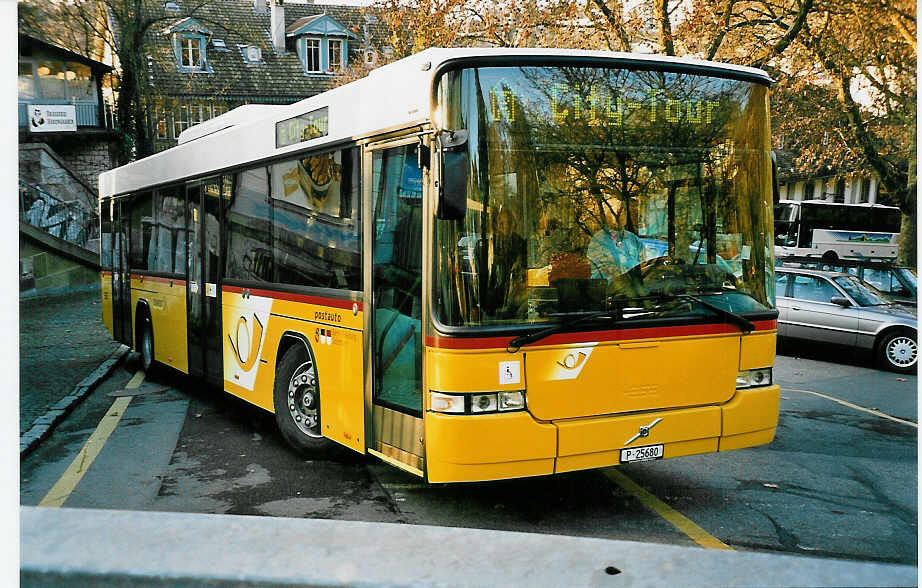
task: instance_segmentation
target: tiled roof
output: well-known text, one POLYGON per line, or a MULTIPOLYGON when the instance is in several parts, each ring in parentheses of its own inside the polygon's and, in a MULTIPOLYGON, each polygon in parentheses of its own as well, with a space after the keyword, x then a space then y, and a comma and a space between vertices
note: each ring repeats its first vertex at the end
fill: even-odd
MULTIPOLYGON (((174 97, 224 97, 230 100, 239 100, 291 102, 329 89, 333 81, 331 76, 318 74, 310 75, 304 73, 302 65, 295 51, 278 52, 273 46, 270 35, 270 11, 255 12, 252 0, 215 0, 195 9, 194 18, 212 33, 206 49, 209 72, 188 73, 179 71, 171 42, 171 35, 162 31, 184 19, 178 15, 174 20, 165 20, 164 25, 149 33, 148 42, 149 81, 157 94, 174 97), (247 63, 239 47, 256 44, 261 48, 262 58, 259 63, 247 63), (225 49, 215 47, 211 40, 224 40, 225 49)), ((364 18, 365 8, 351 6, 308 4, 284 4, 286 29, 293 23, 327 14, 355 34, 358 41, 350 42, 350 61, 363 58, 357 51, 364 42, 380 50, 387 41, 386 28, 375 19, 370 23, 364 18)), ((161 2, 148 2, 148 7, 157 16, 169 17, 161 2)), ((177 0, 182 8, 193 0, 177 0)))
POLYGON ((323 14, 316 14, 318 15, 309 16, 298 19, 286 28, 286 33, 292 32, 308 24, 321 17, 323 14))

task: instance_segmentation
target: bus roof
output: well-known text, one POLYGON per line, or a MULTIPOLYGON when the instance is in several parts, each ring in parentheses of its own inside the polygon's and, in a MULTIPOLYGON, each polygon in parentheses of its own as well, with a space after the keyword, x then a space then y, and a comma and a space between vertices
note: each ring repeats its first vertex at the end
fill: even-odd
POLYGON ((119 195, 251 164, 304 149, 339 144, 385 130, 394 130, 426 124, 430 117, 432 83, 437 75, 446 68, 458 65, 518 65, 559 61, 582 63, 588 66, 612 65, 635 69, 657 68, 739 79, 770 85, 772 79, 762 70, 729 64, 682 58, 614 52, 555 49, 431 48, 371 71, 365 78, 288 105, 245 105, 184 131, 177 146, 99 175, 99 197, 119 195), (326 108, 327 135, 279 147, 276 138, 276 124, 326 108))

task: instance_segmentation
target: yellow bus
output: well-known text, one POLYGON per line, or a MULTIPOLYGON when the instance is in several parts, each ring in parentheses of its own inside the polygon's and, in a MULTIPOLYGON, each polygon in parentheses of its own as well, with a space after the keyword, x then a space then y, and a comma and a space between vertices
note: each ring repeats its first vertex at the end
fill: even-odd
POLYGON ((773 268, 772 175, 768 105, 769 76, 759 70, 717 63, 631 54, 543 49, 430 49, 375 70, 367 77, 289 106, 243 106, 185 131, 176 147, 100 175, 103 317, 115 338, 139 350, 145 369, 156 362, 207 381, 274 414, 283 437, 299 452, 316 456, 338 446, 378 458, 431 482, 479 481, 539 475, 757 446, 772 441, 778 421, 779 387, 772 382, 776 329, 773 268))

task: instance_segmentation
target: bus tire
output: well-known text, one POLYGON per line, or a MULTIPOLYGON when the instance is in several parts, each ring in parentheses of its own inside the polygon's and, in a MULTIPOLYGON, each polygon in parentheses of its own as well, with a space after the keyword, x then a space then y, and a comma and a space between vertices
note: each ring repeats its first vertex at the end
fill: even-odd
POLYGON ((885 333, 878 343, 876 350, 876 357, 878 365, 888 370, 900 373, 911 373, 915 371, 918 363, 918 347, 916 334, 908 330, 893 330, 885 333))
POLYGON ((838 254, 834 251, 830 250, 825 252, 821 257, 822 260, 828 263, 835 263, 839 258, 838 254))
POLYGON ((316 376, 315 364, 312 353, 302 344, 294 344, 286 351, 278 365, 276 373, 273 396, 276 421, 282 435, 286 442, 302 455, 315 457, 329 454, 332 442, 323 436, 320 418, 320 390, 316 376))
POLYGON ((143 313, 138 322, 138 349, 140 356, 141 366, 145 374, 151 374, 155 363, 154 341, 153 336, 152 321, 149 314, 146 309, 141 310, 139 309, 138 313, 143 313))

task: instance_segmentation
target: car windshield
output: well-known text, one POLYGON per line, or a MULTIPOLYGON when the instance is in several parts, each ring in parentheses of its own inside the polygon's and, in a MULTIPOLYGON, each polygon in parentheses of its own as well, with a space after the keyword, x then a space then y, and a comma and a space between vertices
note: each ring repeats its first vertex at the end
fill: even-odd
POLYGON ((708 313, 686 299, 680 304, 664 305, 663 296, 711 296, 711 302, 734 312, 763 312, 774 307, 770 150, 766 87, 752 82, 681 73, 586 67, 536 67, 467 68, 446 73, 439 84, 439 113, 446 128, 468 130, 467 210, 463 220, 436 221, 433 282, 434 315, 446 326, 483 326, 563 322, 580 315, 628 305, 629 301, 657 298, 655 313, 708 313))
POLYGON ((917 275, 915 270, 910 268, 896 268, 896 270, 905 281, 907 284, 911 285, 913 291, 917 291, 917 275))
POLYGON ((859 306, 874 306, 890 304, 890 300, 878 290, 869 284, 853 276, 841 276, 833 278, 833 281, 854 299, 859 306))

